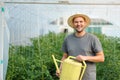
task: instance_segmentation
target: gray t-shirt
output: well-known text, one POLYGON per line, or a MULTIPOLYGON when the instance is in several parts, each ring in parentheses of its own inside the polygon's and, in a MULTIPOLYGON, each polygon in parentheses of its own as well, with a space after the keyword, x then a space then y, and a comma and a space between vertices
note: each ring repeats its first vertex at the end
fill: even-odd
MULTIPOLYGON (((65 39, 62 46, 62 51, 66 53, 70 56, 84 55, 85 56, 95 56, 97 52, 102 51, 102 47, 100 42, 98 38, 94 35, 89 33, 87 33, 83 36, 81 37, 77 37, 76 38, 75 33, 68 35, 65 39)), ((86 71, 82 80, 96 80, 96 67, 95 63, 91 62, 85 62, 87 63, 87 67, 86 71)))

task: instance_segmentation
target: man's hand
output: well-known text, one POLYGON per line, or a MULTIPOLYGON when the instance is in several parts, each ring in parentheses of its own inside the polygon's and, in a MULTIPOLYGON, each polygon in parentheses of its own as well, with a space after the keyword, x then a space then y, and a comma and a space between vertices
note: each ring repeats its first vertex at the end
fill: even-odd
POLYGON ((76 55, 76 59, 80 61, 86 61, 87 60, 87 56, 78 55, 77 57, 76 55))
POLYGON ((60 71, 57 71, 56 69, 56 76, 59 77, 60 77, 60 71))

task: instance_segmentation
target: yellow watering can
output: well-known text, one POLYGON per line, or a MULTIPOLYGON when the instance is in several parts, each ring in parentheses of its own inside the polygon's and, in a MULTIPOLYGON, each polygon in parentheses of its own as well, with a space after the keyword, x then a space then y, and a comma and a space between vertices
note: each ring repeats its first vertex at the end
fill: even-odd
POLYGON ((53 60, 55 65, 58 72, 60 72, 60 70, 59 70, 57 62, 61 62, 62 64, 62 70, 60 76, 60 80, 82 80, 82 78, 86 68, 86 64, 85 61, 80 62, 75 59, 75 57, 71 56, 70 56, 66 59, 63 61, 62 61, 55 59, 54 55, 52 55, 53 60))

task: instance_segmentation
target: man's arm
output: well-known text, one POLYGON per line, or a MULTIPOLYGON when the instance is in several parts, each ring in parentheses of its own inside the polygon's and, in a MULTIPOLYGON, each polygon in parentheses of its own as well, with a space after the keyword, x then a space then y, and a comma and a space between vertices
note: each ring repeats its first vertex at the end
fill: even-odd
POLYGON ((76 56, 76 59, 80 61, 84 61, 82 60, 86 61, 95 62, 104 62, 104 55, 103 51, 99 51, 101 52, 96 53, 96 56, 84 56, 80 55, 76 56))

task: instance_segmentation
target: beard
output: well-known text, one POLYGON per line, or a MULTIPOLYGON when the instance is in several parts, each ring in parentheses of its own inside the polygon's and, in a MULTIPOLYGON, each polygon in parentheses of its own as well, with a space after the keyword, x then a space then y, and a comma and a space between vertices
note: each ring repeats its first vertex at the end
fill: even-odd
POLYGON ((79 30, 75 28, 75 31, 78 33, 80 33, 84 31, 84 28, 83 28, 79 30))

